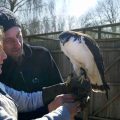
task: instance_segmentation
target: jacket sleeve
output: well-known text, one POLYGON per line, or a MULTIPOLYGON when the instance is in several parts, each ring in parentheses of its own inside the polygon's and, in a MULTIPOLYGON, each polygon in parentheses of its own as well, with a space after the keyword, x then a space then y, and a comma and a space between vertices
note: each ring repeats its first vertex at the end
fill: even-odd
POLYGON ((11 115, 7 113, 7 112, 1 105, 0 107, 0 120, 17 120, 17 117, 11 115))
POLYGON ((36 120, 70 120, 70 115, 66 107, 64 106, 60 106, 60 107, 53 111, 45 115, 41 118, 35 119, 36 120))
POLYGON ((11 98, 6 94, 4 94, 5 92, 1 93, 0 94, 0 120, 17 120, 17 110, 16 106, 11 98))
POLYGON ((11 96, 17 105, 19 107, 17 107, 19 112, 26 112, 36 110, 38 108, 42 107, 43 105, 42 94, 41 90, 40 92, 27 93, 23 91, 18 91, 5 85, 5 89, 7 93, 11 96))

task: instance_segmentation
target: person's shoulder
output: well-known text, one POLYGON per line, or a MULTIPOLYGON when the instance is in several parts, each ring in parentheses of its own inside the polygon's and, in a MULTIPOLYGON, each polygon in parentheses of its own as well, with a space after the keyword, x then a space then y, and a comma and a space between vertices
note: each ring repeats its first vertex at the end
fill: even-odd
POLYGON ((28 46, 32 49, 30 50, 34 51, 38 52, 36 51, 41 52, 49 53, 50 52, 46 47, 42 46, 37 46, 29 45, 28 43, 28 46))
POLYGON ((36 56, 37 55, 39 57, 45 57, 46 58, 47 56, 47 60, 51 55, 51 54, 50 50, 45 47, 41 46, 34 46, 30 45, 30 46, 33 56, 35 55, 36 56))
POLYGON ((37 58, 35 57, 40 58, 44 58, 48 59, 51 58, 51 54, 49 50, 49 49, 46 48, 42 46, 33 46, 28 44, 24 44, 24 50, 30 54, 31 54, 32 57, 37 58))

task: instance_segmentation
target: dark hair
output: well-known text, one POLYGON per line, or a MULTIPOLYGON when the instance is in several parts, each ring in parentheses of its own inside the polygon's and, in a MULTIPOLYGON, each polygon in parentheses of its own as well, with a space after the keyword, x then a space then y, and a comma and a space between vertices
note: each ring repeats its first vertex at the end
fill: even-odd
POLYGON ((0 25, 3 26, 3 30, 6 31, 11 28, 15 26, 19 26, 20 28, 20 25, 18 21, 13 12, 3 7, 1 7, 0 10, 0 25))

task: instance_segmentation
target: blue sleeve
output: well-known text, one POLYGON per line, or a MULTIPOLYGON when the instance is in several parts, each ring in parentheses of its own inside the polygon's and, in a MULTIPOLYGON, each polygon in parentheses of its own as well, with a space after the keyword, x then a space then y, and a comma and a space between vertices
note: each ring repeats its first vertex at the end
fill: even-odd
POLYGON ((43 105, 42 94, 41 90, 40 92, 27 93, 23 91, 18 91, 5 85, 4 84, 6 92, 10 95, 9 96, 13 98, 15 102, 18 106, 19 107, 17 107, 19 112, 27 112, 35 110, 38 108, 42 107, 43 105))
POLYGON ((45 115, 41 118, 35 119, 36 120, 70 120, 70 116, 69 112, 65 106, 60 106, 60 107, 53 111, 45 115))

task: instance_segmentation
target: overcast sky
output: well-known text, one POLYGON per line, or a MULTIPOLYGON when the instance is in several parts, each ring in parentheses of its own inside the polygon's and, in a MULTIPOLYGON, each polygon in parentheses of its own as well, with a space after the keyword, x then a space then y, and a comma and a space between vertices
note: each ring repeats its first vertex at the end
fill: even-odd
POLYGON ((95 7, 97 0, 56 0, 56 14, 59 15, 68 15, 78 17, 85 13, 86 12, 90 9, 94 7, 95 7))

